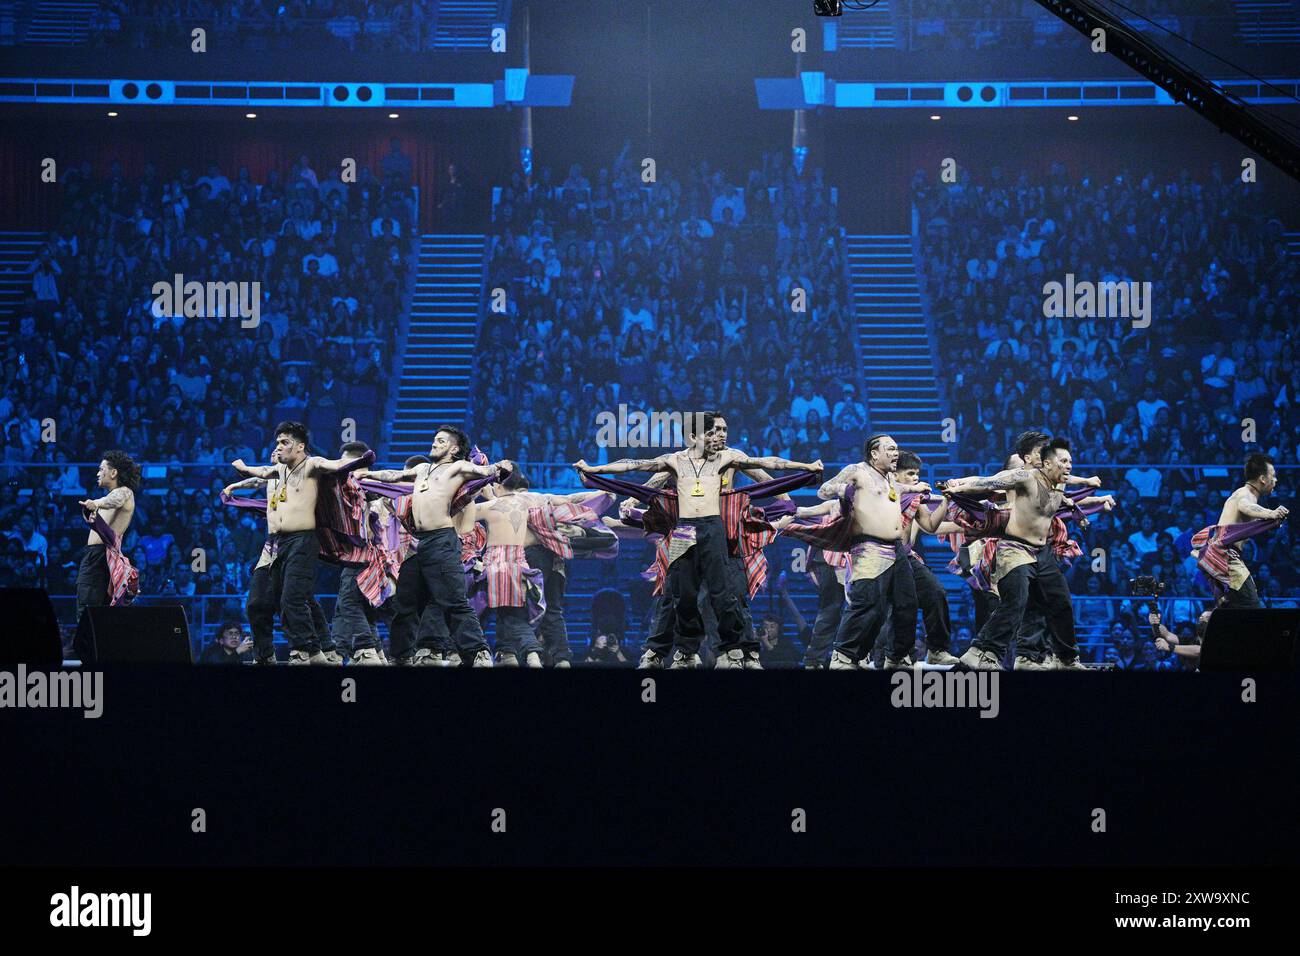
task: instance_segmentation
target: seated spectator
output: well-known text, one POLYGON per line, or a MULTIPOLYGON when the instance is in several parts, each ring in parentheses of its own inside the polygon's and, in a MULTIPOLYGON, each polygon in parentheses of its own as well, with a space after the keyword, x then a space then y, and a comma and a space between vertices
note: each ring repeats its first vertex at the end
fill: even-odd
POLYGON ((217 638, 206 646, 199 658, 199 664, 239 664, 253 649, 253 641, 243 633, 241 626, 235 622, 229 622, 223 625, 217 638))

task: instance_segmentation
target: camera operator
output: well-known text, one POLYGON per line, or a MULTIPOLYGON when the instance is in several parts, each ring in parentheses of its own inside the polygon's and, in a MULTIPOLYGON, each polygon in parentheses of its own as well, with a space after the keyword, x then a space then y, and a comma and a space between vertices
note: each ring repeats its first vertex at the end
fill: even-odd
POLYGON ((1160 613, 1156 610, 1151 610, 1148 616, 1156 649, 1163 655, 1172 655, 1182 669, 1193 670, 1198 666, 1201 648, 1200 640, 1210 616, 1210 611, 1203 612, 1198 619, 1195 636, 1184 641, 1163 625, 1160 613))

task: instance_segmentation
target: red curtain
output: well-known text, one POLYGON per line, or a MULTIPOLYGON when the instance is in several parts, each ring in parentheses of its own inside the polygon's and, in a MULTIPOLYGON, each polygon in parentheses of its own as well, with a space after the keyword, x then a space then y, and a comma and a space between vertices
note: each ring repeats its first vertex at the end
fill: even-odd
POLYGON ((434 228, 437 199, 446 180, 448 161, 462 165, 478 156, 461 156, 464 147, 448 149, 446 142, 479 143, 481 138, 455 137, 425 123, 415 130, 376 123, 311 125, 306 123, 258 127, 258 121, 195 125, 126 123, 114 126, 108 118, 26 126, 0 144, 0 224, 7 228, 28 229, 52 227, 61 204, 60 185, 41 181, 41 163, 46 156, 55 159, 60 182, 68 170, 89 160, 97 176, 106 175, 114 162, 120 163, 128 180, 140 175, 146 163, 152 161, 161 176, 169 177, 187 167, 196 179, 214 162, 232 181, 240 167, 247 167, 254 181, 262 183, 273 168, 285 176, 299 156, 306 154, 319 179, 338 175, 344 158, 355 158, 358 169, 367 166, 377 175, 392 138, 399 138, 413 165, 413 182, 420 190, 422 228, 434 228))

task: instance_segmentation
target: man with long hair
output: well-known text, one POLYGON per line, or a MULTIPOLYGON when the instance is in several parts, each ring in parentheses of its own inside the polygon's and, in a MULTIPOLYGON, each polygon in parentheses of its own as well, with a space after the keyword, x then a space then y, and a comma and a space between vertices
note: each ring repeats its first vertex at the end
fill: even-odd
POLYGON ((110 547, 120 552, 121 542, 135 511, 135 492, 140 488, 141 468, 122 450, 110 450, 105 453, 97 471, 96 482, 98 487, 107 490, 107 494, 98 499, 87 499, 80 502, 86 522, 92 525, 77 575, 77 594, 76 615, 79 622, 85 608, 115 603, 109 552, 110 547), (113 540, 107 542, 95 525, 97 518, 111 531, 113 540))

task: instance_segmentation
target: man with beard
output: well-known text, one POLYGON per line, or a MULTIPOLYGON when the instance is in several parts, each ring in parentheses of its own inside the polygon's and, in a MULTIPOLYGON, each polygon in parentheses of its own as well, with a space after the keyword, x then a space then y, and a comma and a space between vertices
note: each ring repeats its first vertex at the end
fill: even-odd
POLYGON ((1085 669, 1078 659, 1070 592, 1058 562, 1046 547, 1053 517, 1067 503, 1064 495, 1056 489, 1070 476, 1072 462, 1068 441, 1058 438, 1043 445, 1039 467, 1012 469, 993 476, 961 479, 945 484, 945 492, 976 491, 1012 491, 1008 524, 996 547, 991 578, 999 593, 999 604, 960 661, 970 669, 999 670, 1021 623, 1031 591, 1042 607, 1057 644, 1058 669, 1085 669))
POLYGON ((317 506, 322 481, 340 477, 374 457, 330 460, 307 454, 308 434, 305 424, 286 420, 275 427, 274 464, 263 466, 247 466, 240 458, 231 463, 235 470, 248 477, 268 481, 267 518, 268 535, 251 581, 246 612, 253 631, 259 661, 273 658, 273 626, 277 611, 287 640, 291 646, 289 664, 331 664, 321 649, 320 622, 313 619, 313 591, 320 548, 317 532, 317 506))
POLYGON ((822 462, 800 463, 776 457, 750 457, 732 449, 711 451, 708 436, 720 414, 704 411, 692 424, 689 449, 649 459, 626 459, 594 467, 581 460, 574 465, 581 475, 617 474, 635 471, 670 472, 676 487, 678 516, 668 543, 667 591, 675 607, 677 624, 684 634, 702 634, 705 628, 695 599, 702 584, 707 584, 709 602, 718 621, 719 652, 743 667, 745 632, 744 617, 735 590, 734 572, 729 570, 729 546, 720 498, 724 482, 735 468, 820 471, 822 462))
POLYGON ((411 497, 411 530, 417 541, 415 555, 403 564, 394 599, 395 611, 389 638, 394 645, 409 647, 424 604, 430 600, 445 616, 460 658, 475 667, 492 667, 492 659, 479 621, 468 602, 461 552, 462 543, 454 525, 453 507, 468 493, 471 498, 473 489, 464 487, 469 483, 480 488, 494 478, 499 480, 512 468, 509 462, 478 466, 468 461, 469 441, 463 431, 446 425, 436 431, 427 462, 404 470, 362 472, 357 476, 385 482, 413 482, 411 497))
MULTIPOLYGON (((885 666, 893 668, 910 667, 916 627, 917 602, 914 578, 904 547, 901 494, 910 491, 927 494, 931 488, 925 483, 904 486, 895 481, 900 449, 890 435, 880 434, 869 437, 864 444, 864 461, 849 465, 819 489, 818 497, 826 500, 841 498, 850 484, 854 486, 851 520, 852 532, 849 571, 849 606, 842 616, 829 667, 832 671, 864 669, 877 636, 887 617, 893 622, 893 646, 885 666)), ((931 523, 931 512, 923 507, 918 512, 918 520, 926 530, 936 530, 938 522, 931 523)))

